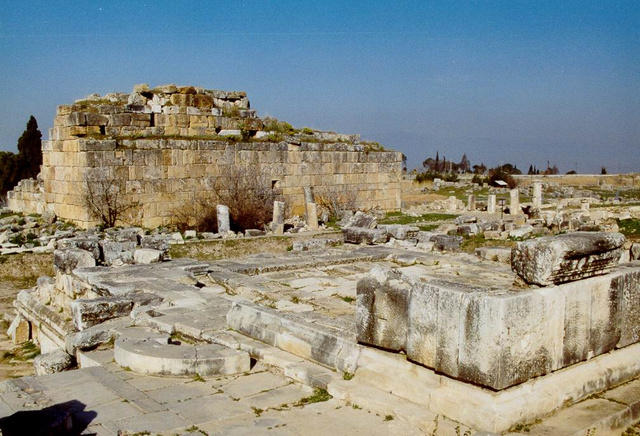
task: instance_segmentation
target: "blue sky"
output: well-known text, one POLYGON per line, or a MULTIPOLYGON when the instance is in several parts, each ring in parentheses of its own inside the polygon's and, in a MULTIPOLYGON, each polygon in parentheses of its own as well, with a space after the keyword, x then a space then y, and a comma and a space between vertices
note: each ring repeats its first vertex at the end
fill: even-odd
POLYGON ((640 171, 640 2, 636 1, 393 1, 313 2, 288 1, 126 1, 0 1, 0 97, 0 149, 13 150, 30 114, 35 115, 46 138, 56 107, 95 92, 130 91, 134 83, 148 83, 153 86, 167 83, 190 84, 208 88, 245 90, 260 116, 272 115, 296 125, 357 134, 405 153, 412 168, 437 151, 455 161, 465 152, 473 163, 513 163, 526 170, 530 163, 544 168, 548 159, 562 170, 597 171, 604 165, 612 172, 640 171))

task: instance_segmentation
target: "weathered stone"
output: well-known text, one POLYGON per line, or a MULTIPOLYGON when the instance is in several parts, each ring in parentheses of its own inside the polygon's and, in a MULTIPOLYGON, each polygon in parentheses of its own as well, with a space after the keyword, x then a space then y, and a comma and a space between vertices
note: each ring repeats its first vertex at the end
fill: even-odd
POLYGON ((380 229, 373 229, 361 227, 353 227, 349 226, 342 229, 345 242, 359 244, 378 244, 388 242, 388 234, 386 230, 380 229))
POLYGON ((164 254, 168 253, 169 245, 166 236, 162 235, 149 235, 141 237, 140 246, 143 248, 147 248, 154 249, 160 251, 164 254))
POLYGON ((378 225, 378 227, 376 228, 386 231, 390 237, 399 240, 414 239, 418 237, 419 229, 418 227, 409 225, 390 224, 388 225, 378 225))
POLYGON ((88 251, 93 255, 94 259, 99 260, 100 258, 100 252, 99 237, 89 237, 85 238, 81 237, 75 237, 73 238, 67 238, 61 239, 57 241, 57 248, 62 250, 70 248, 76 248, 88 251))
POLYGON ((162 251, 148 248, 142 248, 134 250, 134 262, 138 264, 147 264, 159 262, 162 259, 163 253, 162 251))
POLYGON ((487 206, 487 212, 490 213, 495 213, 496 211, 496 195, 494 194, 490 194, 488 195, 487 206))
POLYGON ((512 268, 526 283, 544 286, 572 281, 606 273, 617 264, 621 254, 621 248, 625 240, 624 236, 619 233, 589 232, 575 232, 556 236, 544 237, 518 243, 512 250, 511 260, 512 268))
POLYGON ((524 225, 526 226, 519 227, 510 231, 508 235, 512 238, 522 238, 529 235, 533 232, 534 228, 530 225, 524 225))
POLYGON ((99 242, 102 250, 102 259, 105 265, 119 265, 133 263, 133 252, 136 246, 135 242, 124 242, 106 241, 107 240, 99 242))
POLYGON ((306 222, 311 230, 318 230, 318 225, 317 208, 316 203, 308 202, 306 205, 306 222))
POLYGON ((114 297, 102 297, 94 299, 87 299, 73 300, 70 304, 73 322, 76 328, 81 331, 85 329, 110 319, 129 315, 135 302, 130 298, 114 297))
POLYGON ((217 205, 216 208, 217 225, 218 233, 224 234, 230 231, 229 207, 222 205, 217 205))
POLYGON ((540 208, 542 205, 542 183, 540 182, 534 182, 532 185, 532 204, 534 208, 540 208))
POLYGON ((552 288, 510 289, 495 289, 470 286, 464 282, 429 280, 398 279, 401 284, 389 285, 398 275, 374 270, 358 283, 357 318, 357 335, 360 342, 393 350, 405 350, 407 358, 455 378, 500 390, 621 347, 640 341, 635 305, 640 295, 640 267, 619 269, 607 275, 589 278, 577 283, 566 283, 552 288))
POLYGON ((520 207, 519 194, 519 190, 516 188, 510 190, 510 205, 509 207, 510 215, 518 215, 522 213, 522 211, 520 207))
POLYGON ((430 241, 434 242, 434 248, 441 251, 452 251, 450 252, 458 251, 463 240, 462 236, 439 235, 435 235, 430 238, 430 241))
POLYGON ((375 229, 377 225, 377 219, 372 215, 367 214, 361 211, 358 211, 350 218, 345 227, 355 227, 367 229, 375 229))
POLYGON ((64 250, 54 250, 54 264, 57 269, 63 273, 70 274, 75 268, 92 267, 96 265, 96 261, 91 252, 80 249, 68 249, 64 250))
POLYGON ((378 267, 374 267, 367 276, 357 283, 356 329, 358 342, 396 351, 406 349, 408 322, 408 309, 411 289, 408 283, 402 279, 400 274, 391 270, 378 267))
POLYGON ((284 230, 284 221, 285 203, 280 201, 274 201, 273 211, 272 226, 272 231, 277 234, 282 234, 284 230))
POLYGON ((640 260, 640 243, 633 243, 630 248, 630 260, 634 261, 635 260, 640 260))
POLYGON ((18 314, 15 317, 11 323, 7 331, 7 336, 9 336, 14 344, 20 344, 25 342, 30 339, 30 326, 28 321, 18 314))
POLYGON ((36 375, 40 376, 60 372, 71 368, 74 364, 74 358, 63 350, 60 349, 52 352, 36 356, 33 363, 34 365, 36 375))

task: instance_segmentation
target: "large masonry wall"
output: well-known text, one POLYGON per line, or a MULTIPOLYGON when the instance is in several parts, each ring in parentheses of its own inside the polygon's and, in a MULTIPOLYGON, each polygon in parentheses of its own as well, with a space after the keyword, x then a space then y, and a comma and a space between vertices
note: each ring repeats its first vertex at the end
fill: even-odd
MULTIPOLYGON (((251 110, 245 93, 209 90, 169 85, 153 89, 137 86, 132 94, 109 94, 103 97, 93 96, 76 104, 59 106, 49 140, 43 142, 42 189, 40 208, 83 226, 97 225, 85 203, 85 186, 88 180, 109 180, 125 199, 138 204, 126 218, 126 223, 151 227, 170 224, 178 211, 188 211, 202 200, 210 199, 219 177, 228 177, 234 167, 249 166, 250 170, 262 173, 290 207, 293 214, 304 212, 304 187, 313 187, 316 193, 337 192, 355 198, 357 207, 397 210, 401 204, 402 153, 383 150, 378 144, 361 143, 358 136, 304 129, 296 131, 281 125, 275 129, 251 110)), ((10 193, 11 209, 24 210, 28 207, 22 194, 10 193)))
POLYGON ((211 140, 179 140, 169 139, 109 140, 77 139, 62 141, 48 141, 45 147, 42 172, 46 201, 57 216, 85 225, 94 224, 84 204, 83 194, 85 175, 116 180, 120 189, 129 199, 140 203, 137 216, 132 217, 131 222, 149 227, 170 224, 177 210, 183 210, 201 199, 210 198, 217 179, 229 174, 232 166, 242 164, 256 164, 282 193, 286 202, 292 206, 294 213, 303 211, 303 186, 313 186, 317 192, 328 191, 340 192, 355 191, 358 207, 377 207, 387 210, 399 209, 400 205, 401 154, 396 152, 368 152, 351 150, 346 146, 324 144, 250 143, 233 143, 211 140))

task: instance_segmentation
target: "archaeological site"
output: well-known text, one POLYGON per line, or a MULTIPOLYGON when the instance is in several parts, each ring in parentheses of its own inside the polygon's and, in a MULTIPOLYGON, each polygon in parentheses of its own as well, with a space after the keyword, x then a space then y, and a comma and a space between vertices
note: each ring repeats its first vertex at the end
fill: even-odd
POLYGON ((47 140, 43 142, 41 173, 36 179, 24 179, 9 193, 0 220, 0 260, 6 269, 3 282, 19 264, 26 278, 15 285, 2 310, 10 343, 0 366, 0 427, 2 434, 189 435, 207 434, 342 435, 598 435, 621 434, 640 421, 640 174, 513 175, 512 183, 491 183, 462 169, 453 181, 440 177, 422 180, 403 169, 403 154, 357 136, 297 127, 271 117, 259 118, 244 92, 211 90, 197 87, 136 85, 131 93, 96 94, 58 108, 47 140))

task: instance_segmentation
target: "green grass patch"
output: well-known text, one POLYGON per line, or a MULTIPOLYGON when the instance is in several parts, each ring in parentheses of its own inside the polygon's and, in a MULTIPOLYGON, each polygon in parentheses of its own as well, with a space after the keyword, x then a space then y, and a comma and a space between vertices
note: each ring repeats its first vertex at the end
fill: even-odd
POLYGON ((333 398, 325 389, 319 388, 315 388, 313 395, 301 399, 294 405, 299 406, 304 406, 304 405, 327 401, 333 398))
POLYGON ((432 231, 438 228, 440 226, 437 224, 431 224, 429 225, 420 225, 416 226, 418 227, 420 231, 432 231))
POLYGON ((414 216, 406 215, 401 212, 388 212, 384 219, 379 220, 379 224, 407 224, 427 222, 445 221, 455 219, 458 215, 453 214, 433 213, 429 213, 418 216, 414 216))
POLYGON ((22 344, 9 351, 5 351, 2 356, 0 360, 4 363, 9 363, 9 364, 13 361, 19 361, 23 362, 26 361, 31 360, 40 354, 40 350, 38 346, 30 340, 22 344))
POLYGON ((632 219, 619 220, 617 221, 620 233, 624 235, 629 239, 636 240, 640 239, 640 219, 636 219, 632 218, 632 219))

